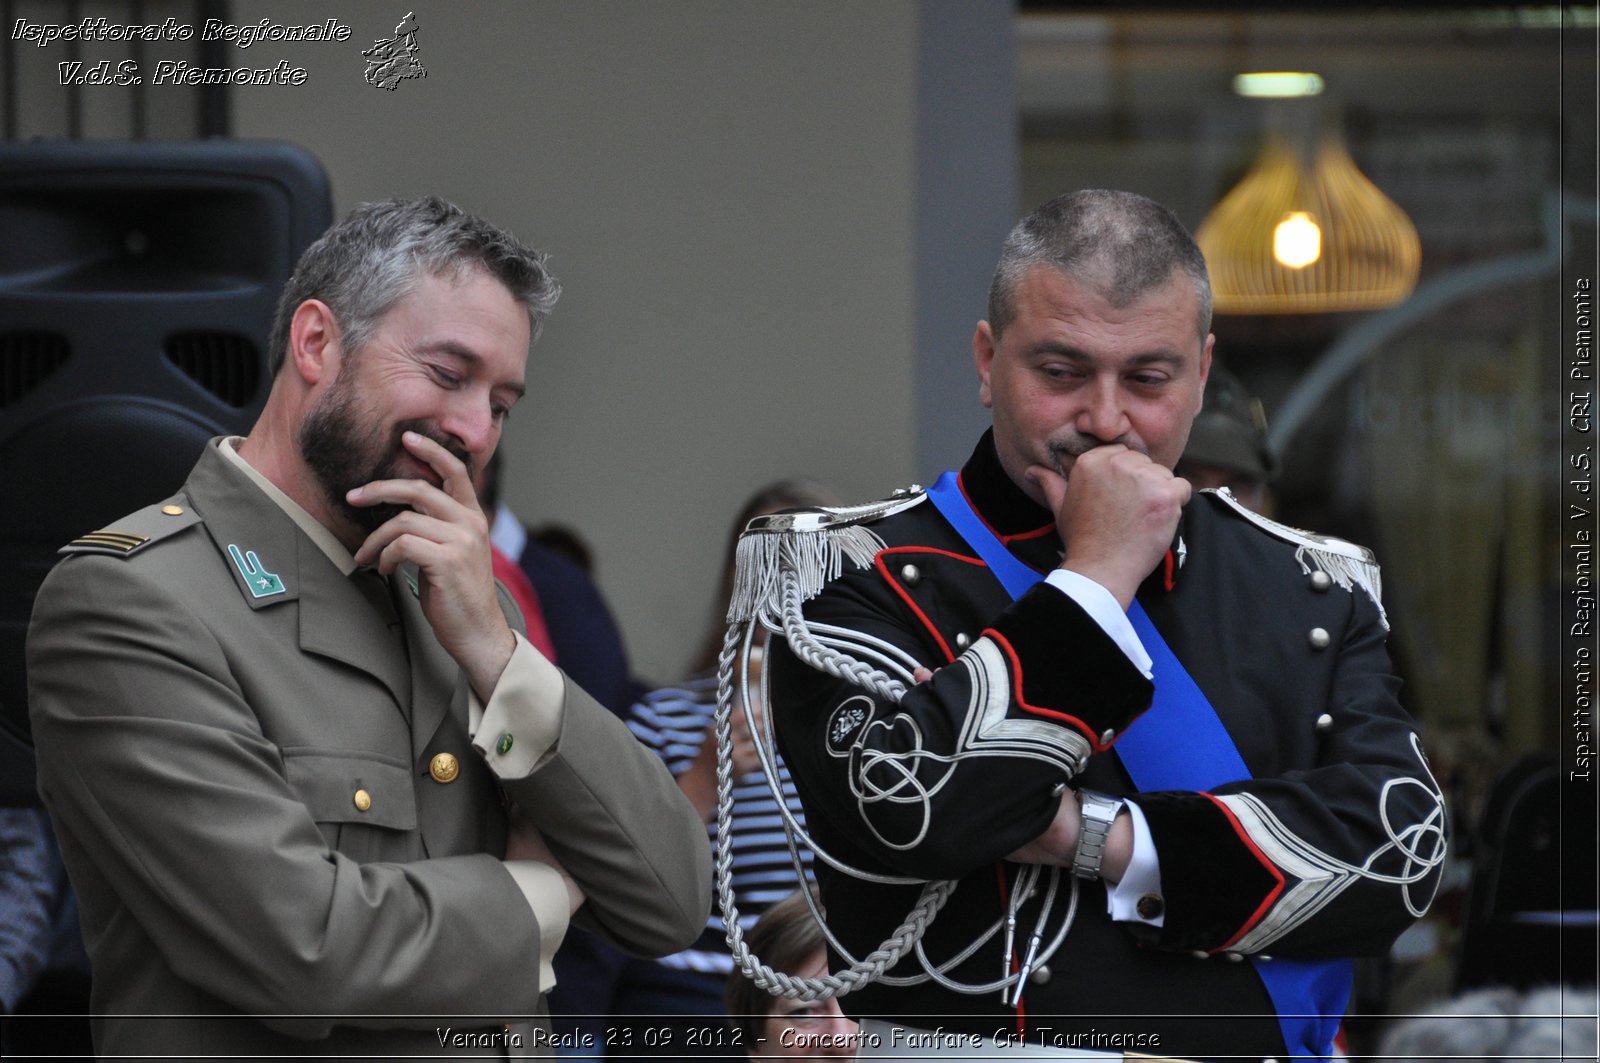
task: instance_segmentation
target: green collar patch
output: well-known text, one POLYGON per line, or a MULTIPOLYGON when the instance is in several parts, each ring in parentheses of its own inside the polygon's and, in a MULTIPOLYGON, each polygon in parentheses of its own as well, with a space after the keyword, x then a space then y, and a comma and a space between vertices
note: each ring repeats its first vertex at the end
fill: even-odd
POLYGON ((228 549, 229 554, 253 596, 257 599, 285 593, 286 588, 279 575, 266 571, 253 550, 241 551, 237 545, 229 544, 228 549))

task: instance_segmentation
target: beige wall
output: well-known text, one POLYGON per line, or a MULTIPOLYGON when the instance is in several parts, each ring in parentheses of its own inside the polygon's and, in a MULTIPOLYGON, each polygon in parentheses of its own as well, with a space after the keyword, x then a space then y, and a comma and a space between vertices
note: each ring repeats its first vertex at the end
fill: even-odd
MULTIPOLYGON (((548 252, 566 291, 529 363, 530 395, 516 410, 505 438, 508 499, 528 521, 569 521, 590 540, 638 673, 662 681, 678 678, 709 617, 722 542, 735 510, 756 485, 784 474, 813 473, 853 500, 874 497, 914 478, 913 251, 916 13, 913 3, 581 2, 415 2, 425 77, 386 92, 365 84, 358 46, 389 33, 408 3, 274 3, 269 17, 287 23, 337 16, 355 31, 350 43, 257 44, 227 62, 266 67, 282 56, 309 71, 302 87, 236 87, 232 92, 235 135, 295 140, 319 156, 332 178, 336 214, 365 199, 436 192, 505 226, 548 252)), ((235 21, 260 18, 262 8, 236 4, 235 21)))

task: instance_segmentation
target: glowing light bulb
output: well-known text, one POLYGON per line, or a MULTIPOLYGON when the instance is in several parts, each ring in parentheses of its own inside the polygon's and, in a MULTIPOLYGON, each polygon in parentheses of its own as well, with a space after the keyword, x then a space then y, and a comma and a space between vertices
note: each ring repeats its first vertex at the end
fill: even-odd
POLYGON ((1233 80, 1233 89, 1239 96, 1261 98, 1288 98, 1317 96, 1321 94, 1325 86, 1324 80, 1320 75, 1310 72, 1251 72, 1237 75, 1233 80))
POLYGON ((1321 254, 1321 230, 1308 212, 1301 211, 1287 213, 1274 229, 1273 240, 1273 255, 1278 262, 1291 269, 1301 269, 1317 261, 1321 254))

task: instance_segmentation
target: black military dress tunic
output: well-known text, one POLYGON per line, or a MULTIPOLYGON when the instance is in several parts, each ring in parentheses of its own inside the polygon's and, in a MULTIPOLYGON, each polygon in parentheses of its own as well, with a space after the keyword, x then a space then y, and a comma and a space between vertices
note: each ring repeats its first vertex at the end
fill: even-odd
MULTIPOLYGON (((998 990, 970 996, 931 982, 904 988, 875 983, 841 999, 851 1016, 1042 1042, 1183 1057, 1285 1056, 1272 1002, 1246 955, 1310 959, 1382 954, 1433 898, 1443 851, 1443 799, 1425 764, 1384 648, 1387 622, 1365 588, 1320 569, 1300 539, 1207 492, 1187 505, 1175 548, 1138 591, 1139 603, 1211 703, 1253 777, 1211 791, 1137 794, 1160 864, 1160 888, 1138 899, 1138 912, 1161 926, 1111 920, 1102 882, 1085 881, 1070 931, 1058 952, 1032 973, 1015 1007, 998 990)), ((1021 868, 1003 858, 1044 831, 1079 755, 1088 759, 1071 784, 1122 796, 1135 793, 1114 744, 1150 705, 1153 686, 1086 612, 1054 586, 1037 585, 1016 601, 926 499, 868 525, 884 544, 869 567, 848 569, 805 606, 805 618, 866 660, 881 639, 938 671, 896 703, 804 664, 776 637, 768 655, 778 735, 817 840, 842 861, 868 872, 960 881, 921 944, 929 963, 957 982, 984 985, 1017 968, 1042 897, 1024 903, 1009 956, 998 925, 1021 868), (988 932, 988 939, 967 958, 949 964, 988 932)), ((961 473, 960 486, 979 515, 1017 557, 1043 573, 1057 566, 1062 553, 1052 517, 1011 483, 987 434, 961 473)), ((816 863, 830 924, 857 958, 877 948, 917 900, 919 887, 864 882, 816 863)), ((1065 905, 1058 900, 1042 936, 1055 934, 1065 905)), ((890 974, 916 975, 924 966, 907 957, 890 974)))

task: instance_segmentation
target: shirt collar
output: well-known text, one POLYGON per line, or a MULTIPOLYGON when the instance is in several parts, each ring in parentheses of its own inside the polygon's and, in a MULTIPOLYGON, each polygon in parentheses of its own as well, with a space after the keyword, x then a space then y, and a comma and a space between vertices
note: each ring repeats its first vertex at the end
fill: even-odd
POLYGON ((237 451, 237 446, 243 442, 243 437, 233 436, 224 439, 218 448, 224 458, 237 468, 294 522, 346 577, 358 570, 353 556, 334 535, 291 498, 243 458, 237 451))
POLYGON ((526 546, 528 537, 526 529, 516 515, 505 502, 500 501, 492 515, 491 540, 493 547, 508 558, 515 560, 520 558, 526 546))

